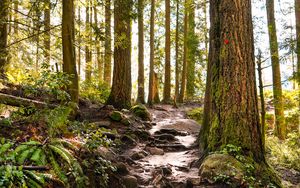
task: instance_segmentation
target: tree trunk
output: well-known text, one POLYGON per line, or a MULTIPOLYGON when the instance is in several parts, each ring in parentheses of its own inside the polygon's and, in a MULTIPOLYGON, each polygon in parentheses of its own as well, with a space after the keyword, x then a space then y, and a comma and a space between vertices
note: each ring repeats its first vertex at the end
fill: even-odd
POLYGON ((145 102, 144 80, 144 20, 143 16, 144 8, 144 0, 138 0, 138 50, 138 92, 137 103, 141 103, 144 104, 145 102))
MULTIPOLYGON (((96 44, 96 57, 97 61, 98 73, 98 77, 99 81, 102 81, 103 79, 103 67, 101 59, 100 46, 100 41, 98 41, 95 39, 96 42, 95 46, 96 44)), ((95 26, 98 27, 98 14, 96 5, 94 5, 94 16, 95 26)))
POLYGON ((196 56, 197 45, 197 41, 195 33, 195 5, 194 5, 192 0, 189 0, 188 7, 188 29, 187 46, 188 48, 187 53, 187 72, 186 91, 186 95, 187 99, 191 99, 194 97, 195 91, 195 64, 196 60, 195 56, 196 56))
POLYGON ((88 1, 86 7, 86 35, 87 35, 86 39, 85 54, 85 64, 86 62, 85 69, 85 81, 88 83, 92 82, 91 81, 91 71, 92 65, 91 59, 92 59, 91 55, 90 46, 91 25, 90 20, 90 1, 88 1))
POLYGON ((261 136, 257 98, 255 79, 255 70, 253 29, 251 11, 251 0, 225 0, 221 1, 217 0, 210 0, 210 18, 211 22, 209 62, 208 69, 207 89, 211 91, 206 91, 205 112, 204 117, 208 116, 206 128, 206 132, 201 134, 207 136, 207 141, 204 146, 208 152, 218 151, 225 145, 230 144, 241 147, 244 155, 251 157, 258 162, 264 162, 265 160, 261 136))
MULTIPOLYGON (((14 16, 14 33, 17 37, 18 35, 19 28, 18 21, 19 21, 18 18, 18 13, 15 13, 14 16)), ((14 11, 17 12, 18 12, 19 8, 19 0, 15 0, 14 3, 14 11)))
POLYGON ((112 67, 111 65, 112 57, 111 59, 112 54, 111 47, 111 10, 111 0, 105 0, 105 51, 105 55, 104 60, 105 58, 104 71, 104 79, 106 83, 110 86, 111 84, 111 71, 112 67))
POLYGON ((155 15, 155 0, 151 0, 151 8, 150 25, 150 58, 149 83, 148 99, 148 103, 149 105, 153 105, 154 99, 154 39, 155 15))
POLYGON ((154 87, 153 91, 154 99, 153 98, 154 103, 158 103, 160 102, 159 91, 159 81, 158 74, 156 73, 154 73, 154 78, 153 89, 154 87))
POLYGON ((44 54, 45 60, 48 65, 50 65, 50 44, 51 46, 50 39, 50 26, 51 28, 50 21, 50 15, 51 5, 50 0, 46 0, 45 2, 44 19, 44 28, 46 32, 45 31, 44 42, 44 54))
POLYGON ((188 23, 188 0, 185 0, 184 15, 184 45, 183 60, 182 75, 181 84, 181 88, 180 92, 179 99, 178 99, 181 104, 184 100, 186 87, 186 83, 187 65, 187 56, 188 50, 187 45, 187 41, 188 23))
POLYGON ((278 47, 275 18, 274 11, 274 0, 266 0, 267 16, 268 24, 269 40, 271 59, 272 63, 273 83, 273 94, 274 98, 275 116, 275 135, 276 135, 281 139, 285 139, 286 135, 286 128, 284 116, 283 102, 282 95, 281 77, 280 66, 278 47))
MULTIPOLYGON (((296 49, 297 59, 297 78, 298 86, 298 90, 300 90, 300 0, 295 0, 295 9, 296 25, 296 33, 297 45, 296 49)), ((299 133, 300 131, 300 116, 299 118, 299 133)), ((300 110, 300 99, 299 101, 299 112, 300 110)), ((299 100, 300 98, 300 92, 299 94, 299 100)))
POLYGON ((113 82, 111 92, 107 103, 112 105, 115 107, 120 109, 125 108, 130 108, 131 104, 131 87, 132 89, 131 80, 131 15, 130 15, 133 3, 132 0, 126 0, 122 1, 116 0, 114 2, 114 39, 115 43, 114 56, 114 61, 113 82), (120 45, 119 37, 125 34, 126 38, 123 39, 120 45))
POLYGON ((78 87, 78 77, 76 69, 76 62, 75 49, 74 42, 75 38, 74 25, 74 4, 73 0, 64 0, 62 4, 63 4, 62 25, 62 35, 63 57, 63 70, 66 74, 70 76, 70 83, 71 83, 68 87, 68 92, 71 98, 71 101, 77 104, 78 104, 79 91, 78 87))
POLYGON ((166 12, 165 19, 165 58, 165 73, 164 92, 164 97, 163 101, 166 103, 170 103, 171 101, 171 65, 170 61, 171 57, 171 48, 170 29, 171 20, 170 15, 170 0, 165 0, 165 8, 166 12))
POLYGON ((77 62, 78 66, 77 67, 79 79, 80 79, 81 71, 81 37, 82 39, 81 34, 81 9, 79 5, 78 7, 78 40, 77 38, 78 44, 78 58, 77 62))
POLYGON ((179 95, 179 0, 176 0, 176 28, 175 45, 175 58, 176 62, 175 69, 175 94, 174 98, 175 104, 177 100, 179 95))
POLYGON ((0 79, 2 78, 6 78, 6 69, 8 62, 8 52, 6 48, 7 48, 8 29, 7 25, 8 13, 8 0, 0 0, 0 79))

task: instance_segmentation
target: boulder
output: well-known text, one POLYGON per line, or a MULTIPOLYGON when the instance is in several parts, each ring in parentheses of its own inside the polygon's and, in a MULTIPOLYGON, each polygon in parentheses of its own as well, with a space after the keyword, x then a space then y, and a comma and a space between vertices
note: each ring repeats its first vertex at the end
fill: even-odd
POLYGON ((151 115, 150 113, 144 105, 139 104, 134 106, 130 109, 136 116, 137 116, 141 118, 142 120, 146 121, 150 121, 151 119, 151 115))
POLYGON ((114 111, 110 113, 109 116, 113 121, 119 122, 123 119, 123 115, 122 112, 118 111, 114 111))
POLYGON ((115 166, 117 170, 116 172, 121 175, 127 175, 129 172, 128 168, 126 164, 122 162, 119 162, 115 164, 115 166))
POLYGON ((133 176, 128 175, 124 177, 123 176, 122 182, 123 180, 123 185, 127 188, 136 188, 138 187, 138 183, 137 178, 133 176))
POLYGON ((164 150, 156 147, 146 147, 146 151, 147 151, 152 155, 164 155, 164 150))

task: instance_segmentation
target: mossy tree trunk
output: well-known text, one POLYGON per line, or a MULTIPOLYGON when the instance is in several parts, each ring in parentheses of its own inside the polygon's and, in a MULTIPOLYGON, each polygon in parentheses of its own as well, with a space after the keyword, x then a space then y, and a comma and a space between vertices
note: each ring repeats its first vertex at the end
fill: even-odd
POLYGON ((77 70, 79 78, 80 80, 81 70, 81 39, 82 41, 81 36, 81 8, 78 4, 77 12, 78 10, 78 37, 77 42, 78 40, 78 53, 77 66, 77 70))
MULTIPOLYGON (((297 44, 296 48, 297 60, 297 76, 296 74, 298 85, 298 90, 300 90, 300 0, 295 0, 295 9, 296 25, 296 34, 297 44)), ((299 118, 299 133, 300 131, 300 116, 299 118)), ((299 101, 299 112, 300 110, 300 99, 299 101)), ((300 98, 300 91, 299 93, 299 100, 300 98)))
POLYGON ((8 11, 9 1, 7 0, 0 0, 0 78, 5 78, 6 76, 6 69, 8 62, 8 53, 7 48, 8 30, 7 22, 8 16, 8 11))
POLYGON ((165 0, 165 69, 164 90, 164 94, 163 101, 166 103, 170 103, 171 101, 171 33, 170 28, 171 22, 170 9, 170 0, 165 0))
POLYGON ((151 8, 150 25, 150 59, 149 76, 149 82, 148 99, 148 103, 149 105, 153 105, 154 99, 154 36, 155 12, 155 0, 151 0, 151 8))
POLYGON ((281 78, 280 65, 277 37, 276 30, 276 26, 274 10, 274 0, 266 0, 267 18, 268 24, 269 40, 271 59, 272 64, 273 86, 274 108, 275 106, 275 135, 276 135, 281 139, 285 139, 286 135, 286 128, 284 116, 284 112, 282 94, 281 78))
POLYGON ((111 92, 107 103, 112 105, 118 108, 130 108, 131 104, 131 87, 132 89, 131 80, 131 13, 133 4, 132 0, 114 0, 114 39, 115 43, 114 56, 114 61, 113 82, 111 92), (126 35, 126 38, 122 37, 126 35), (122 39, 120 43, 120 38, 122 39))
POLYGON ((111 9, 111 0, 105 0, 105 43, 104 62, 104 79, 106 83, 110 86, 111 84, 111 65, 112 57, 111 59, 112 54, 111 47, 111 9))
POLYGON ((92 62, 91 63, 92 59, 90 45, 91 25, 91 7, 90 3, 92 3, 88 0, 87 2, 86 9, 86 20, 85 24, 86 30, 86 38, 85 55, 85 80, 88 84, 89 83, 91 82, 91 78, 92 62))
POLYGON ((140 103, 144 104, 145 102, 144 79, 145 81, 144 76, 144 14, 143 16, 144 8, 144 0, 138 0, 138 91, 137 102, 140 103))
POLYGON ((206 142, 202 143, 203 148, 207 149, 208 152, 219 151, 224 145, 231 144, 242 147, 244 155, 252 157, 258 162, 263 162, 265 161, 260 129, 258 106, 255 79, 255 68, 253 31, 251 11, 251 0, 210 0, 210 18, 211 22, 210 39, 210 46, 208 70, 207 89, 205 100, 205 112, 204 117, 206 117, 205 124, 204 133, 202 133, 205 137, 206 142))
MULTIPOLYGON (((95 39, 95 41, 98 41, 95 44, 96 52, 96 56, 98 72, 98 80, 101 81, 103 80, 103 62, 101 58, 100 46, 101 42, 96 40, 97 36, 95 39)), ((98 22, 98 14, 97 5, 95 5, 93 6, 94 14, 94 23, 95 27, 101 27, 97 25, 99 24, 98 22)))
POLYGON ((51 5, 50 0, 46 0, 45 2, 44 19, 44 30, 48 32, 45 32, 44 41, 44 54, 45 60, 48 65, 50 65, 50 49, 51 45, 50 40, 50 26, 51 28, 50 22, 51 20, 50 15, 51 5))
POLYGON ((78 77, 76 69, 76 63, 75 48, 74 43, 75 39, 74 24, 74 1, 72 0, 64 0, 63 3, 62 25, 62 34, 63 56, 63 70, 66 74, 70 76, 70 83, 71 83, 68 87, 68 92, 71 97, 72 102, 78 103, 79 92, 78 85, 78 77))

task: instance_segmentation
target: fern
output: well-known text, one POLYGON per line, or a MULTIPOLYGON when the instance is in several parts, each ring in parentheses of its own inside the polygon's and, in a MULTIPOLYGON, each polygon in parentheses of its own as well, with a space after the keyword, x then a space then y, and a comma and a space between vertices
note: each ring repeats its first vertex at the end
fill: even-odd
POLYGON ((9 142, 10 143, 7 143, 3 144, 0 148, 0 155, 1 155, 11 148, 13 144, 9 142))
POLYGON ((31 156, 36 149, 36 146, 32 147, 31 147, 26 150, 25 150, 18 156, 17 161, 19 165, 20 165, 24 164, 25 160, 31 157, 31 156))

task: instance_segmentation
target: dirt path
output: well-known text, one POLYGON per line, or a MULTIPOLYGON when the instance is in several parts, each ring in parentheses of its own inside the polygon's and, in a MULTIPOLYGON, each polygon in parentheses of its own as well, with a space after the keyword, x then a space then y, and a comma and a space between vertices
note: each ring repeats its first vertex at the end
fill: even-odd
POLYGON ((172 108, 172 106, 166 105, 161 105, 149 110, 152 115, 154 125, 149 130, 152 139, 147 142, 138 143, 136 147, 127 151, 125 155, 130 156, 134 160, 130 167, 130 173, 135 176, 138 180, 139 187, 187 187, 199 184, 200 179, 198 175, 198 168, 195 164, 199 157, 199 153, 196 141, 201 126, 195 121, 187 118, 186 111, 191 107, 186 107, 178 109, 172 108))

